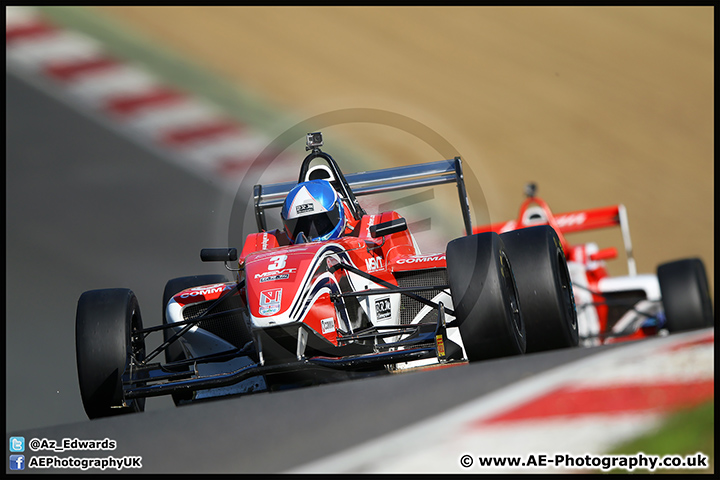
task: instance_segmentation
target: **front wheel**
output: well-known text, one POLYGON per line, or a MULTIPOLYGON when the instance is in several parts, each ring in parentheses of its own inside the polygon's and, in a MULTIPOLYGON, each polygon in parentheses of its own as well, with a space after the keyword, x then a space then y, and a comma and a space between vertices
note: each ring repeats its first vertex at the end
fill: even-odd
POLYGON ((701 260, 696 258, 692 258, 665 263, 658 266, 657 273, 666 320, 666 329, 671 332, 677 332, 713 326, 714 320, 705 267, 701 260))
POLYGON ((570 276, 561 243, 554 229, 546 224, 507 232, 500 235, 504 242, 513 266, 528 337, 527 344, 527 353, 577 346, 579 341, 576 309, 570 276))
POLYGON ((459 329, 468 360, 475 361, 525 353, 526 345, 525 327, 518 300, 517 290, 510 261, 501 238, 494 231, 458 238, 448 244, 446 252, 447 271, 453 305, 459 329))
POLYGON ((76 354, 78 377, 82 402, 87 415, 91 419, 120 414, 144 411, 145 398, 128 400, 123 399, 123 374, 130 371, 131 367, 145 358, 145 344, 143 335, 136 333, 143 328, 141 315, 137 299, 132 291, 127 289, 103 289, 88 291, 82 294, 78 302, 76 316, 76 354))

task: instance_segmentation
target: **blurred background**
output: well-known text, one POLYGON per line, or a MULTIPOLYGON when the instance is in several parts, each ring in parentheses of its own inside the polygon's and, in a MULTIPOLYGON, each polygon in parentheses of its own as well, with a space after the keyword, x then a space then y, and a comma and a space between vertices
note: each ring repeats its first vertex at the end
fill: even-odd
MULTIPOLYGON (((707 7, 137 7, 44 7, 40 10, 58 23, 101 39, 114 54, 147 67, 165 81, 196 93, 272 140, 310 119, 321 119, 328 152, 352 159, 346 172, 433 161, 458 155, 464 159, 474 224, 515 219, 526 182, 537 182, 540 195, 556 213, 623 203, 627 208, 638 272, 651 273, 664 261, 697 255, 705 262, 712 292, 714 288, 714 9, 707 7)), ((99 121, 67 113, 63 98, 41 102, 31 88, 9 76, 6 91, 7 179, 7 429, 29 428, 84 420, 75 373, 73 317, 80 292, 93 288, 126 287, 136 290, 148 325, 158 322, 163 283, 174 276, 216 272, 196 258, 199 248, 225 244, 233 200, 210 183, 200 183, 185 172, 156 165, 156 153, 118 137, 99 121)), ((440 219, 432 227, 451 238, 463 234, 455 193, 438 191, 432 204, 440 210, 440 219)), ((595 241, 602 247, 622 245, 619 230, 608 230, 570 236, 570 242, 595 241)), ((627 273, 623 255, 608 264, 611 274, 627 273)), ((286 147, 304 157, 302 137, 286 147)), ((164 408, 172 403, 164 398, 148 408, 164 408)))
MULTIPOLYGON (((479 182, 469 192, 477 208, 475 224, 515 218, 521 201, 524 184, 537 181, 540 194, 556 212, 623 203, 628 209, 639 272, 654 272, 658 263, 675 258, 700 255, 714 284, 714 114, 713 7, 108 7, 90 9, 147 42, 165 48, 223 78, 274 112, 283 112, 271 127, 282 131, 290 118, 305 118, 341 109, 372 108, 404 115, 437 132, 457 150, 479 182), (486 200, 489 218, 484 218, 481 196, 486 200)), ((402 165, 437 159, 437 152, 424 141, 397 128, 366 123, 328 128, 326 138, 339 130, 357 146, 370 149, 379 163, 402 165)), ((602 233, 590 237, 618 244, 618 232, 602 233)), ((617 260, 609 267, 623 274, 625 263, 617 260)))

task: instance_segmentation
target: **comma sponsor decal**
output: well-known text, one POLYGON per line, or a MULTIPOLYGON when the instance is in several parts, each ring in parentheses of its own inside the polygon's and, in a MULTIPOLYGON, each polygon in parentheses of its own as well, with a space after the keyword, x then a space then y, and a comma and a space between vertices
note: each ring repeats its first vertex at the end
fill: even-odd
POLYGON ((405 264, 426 263, 431 262, 442 261, 446 259, 445 254, 440 254, 434 255, 421 256, 402 258, 397 260, 396 264, 405 264))
POLYGON ((218 284, 214 285, 191 288, 179 296, 183 299, 198 296, 206 296, 215 294, 219 293, 231 287, 224 284, 218 284))

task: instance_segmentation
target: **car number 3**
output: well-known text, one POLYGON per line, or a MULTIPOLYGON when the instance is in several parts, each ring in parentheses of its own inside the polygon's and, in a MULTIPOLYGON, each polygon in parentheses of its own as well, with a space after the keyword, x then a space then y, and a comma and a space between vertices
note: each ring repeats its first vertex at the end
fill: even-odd
POLYGON ((287 255, 282 255, 278 256, 270 257, 270 263, 268 266, 268 270, 280 270, 284 268, 286 264, 287 255))

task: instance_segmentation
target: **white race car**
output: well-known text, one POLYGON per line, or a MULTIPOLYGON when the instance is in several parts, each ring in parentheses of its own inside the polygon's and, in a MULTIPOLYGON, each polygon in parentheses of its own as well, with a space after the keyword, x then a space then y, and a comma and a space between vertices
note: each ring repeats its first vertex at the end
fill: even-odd
MULTIPOLYGON (((715 324, 705 268, 700 258, 692 258, 673 261, 659 265, 656 274, 638 274, 633 255, 626 209, 621 205, 581 210, 554 215, 545 201, 536 195, 536 185, 530 184, 525 188, 526 199, 521 206, 517 219, 474 228, 474 233, 493 232, 504 234, 537 225, 550 225, 557 233, 566 256, 575 296, 581 344, 587 346, 641 338, 671 332, 703 328, 715 324), (572 245, 564 238, 567 234, 607 227, 620 227, 628 264, 628 274, 623 276, 610 276, 605 267, 605 261, 617 257, 617 248, 600 248, 595 242, 572 245)), ((526 325, 528 332, 528 352, 534 348, 532 326, 526 325)))

